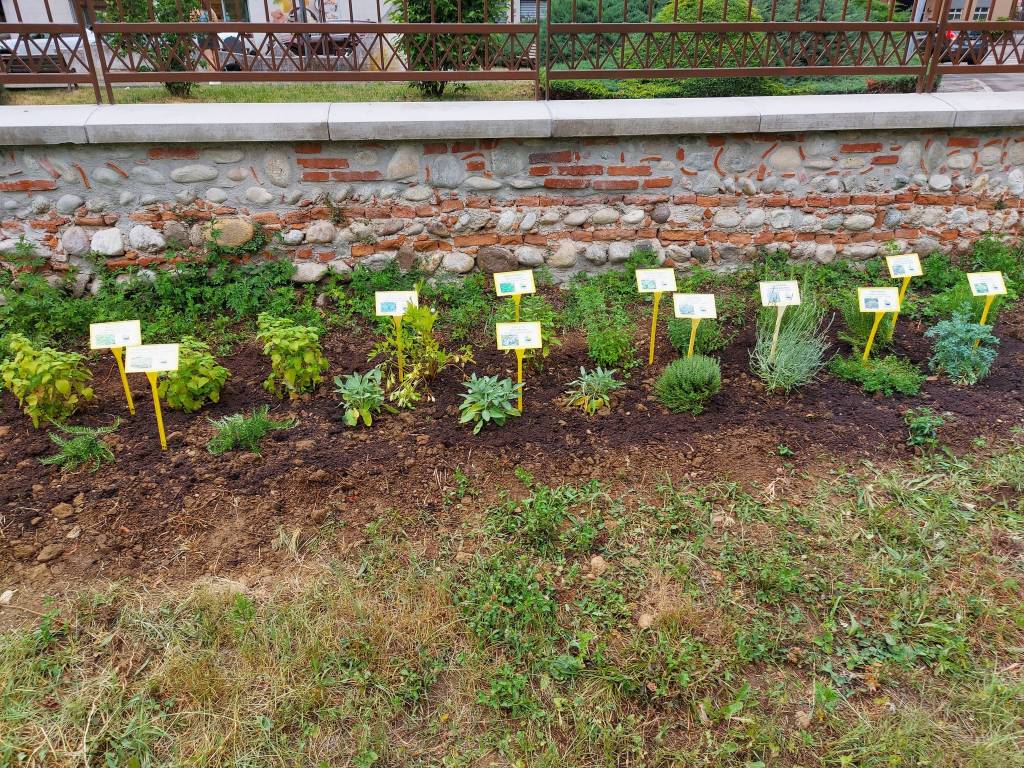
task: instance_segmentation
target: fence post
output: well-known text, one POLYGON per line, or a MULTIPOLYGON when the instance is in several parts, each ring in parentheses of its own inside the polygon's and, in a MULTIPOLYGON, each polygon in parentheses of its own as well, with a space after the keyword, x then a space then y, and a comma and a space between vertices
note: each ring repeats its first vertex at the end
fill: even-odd
MULTIPOLYGON (((78 24, 80 41, 85 51, 87 65, 95 98, 97 104, 102 104, 102 98, 96 66, 87 34, 86 11, 86 4, 92 0, 73 0, 72 7, 75 18, 78 24)), ((97 47, 99 42, 97 37, 97 47)))
MULTIPOLYGON (((538 53, 538 78, 541 78, 541 70, 543 67, 544 85, 544 100, 550 100, 551 96, 550 80, 551 58, 551 9, 553 0, 545 0, 545 13, 546 19, 543 40, 538 32, 538 45, 540 49, 538 53)), ((540 13, 537 13, 538 25, 540 24, 540 13)))
POLYGON ((930 48, 926 50, 926 59, 924 77, 924 82, 919 84, 919 92, 930 93, 935 90, 938 74, 937 70, 940 64, 943 52, 947 46, 946 37, 948 30, 950 8, 952 0, 939 0, 935 7, 936 18, 930 20, 935 23, 933 29, 928 33, 931 40, 930 48))

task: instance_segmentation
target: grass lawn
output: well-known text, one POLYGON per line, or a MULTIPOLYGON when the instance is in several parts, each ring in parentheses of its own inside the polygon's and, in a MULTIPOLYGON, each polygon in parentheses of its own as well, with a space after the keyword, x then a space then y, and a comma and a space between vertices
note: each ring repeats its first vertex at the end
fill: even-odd
POLYGON ((1021 580, 1024 449, 1011 441, 962 458, 943 454, 886 467, 866 465, 805 473, 790 469, 769 482, 694 484, 668 482, 653 466, 647 484, 625 487, 613 476, 572 486, 544 487, 525 474, 493 504, 478 501, 489 478, 459 473, 434 511, 394 510, 348 532, 326 525, 311 535, 281 531, 276 546, 293 560, 289 570, 254 587, 210 579, 195 587, 143 590, 127 582, 52 603, 0 638, 0 763, 6 766, 737 766, 906 766, 1004 768, 1024 766, 1024 689, 1019 660, 1024 638, 1021 580), (331 542, 351 541, 343 557, 331 542))
MULTIPOLYGON (((147 103, 236 103, 421 101, 426 100, 419 91, 404 83, 315 83, 269 84, 242 84, 198 85, 189 99, 174 98, 163 86, 141 87, 119 87, 115 89, 116 104, 147 103)), ((444 100, 531 100, 534 95, 534 83, 516 81, 471 82, 460 86, 450 86, 444 100)), ((73 90, 56 88, 48 89, 7 89, 8 105, 90 104, 96 103, 91 87, 81 87, 73 90)))

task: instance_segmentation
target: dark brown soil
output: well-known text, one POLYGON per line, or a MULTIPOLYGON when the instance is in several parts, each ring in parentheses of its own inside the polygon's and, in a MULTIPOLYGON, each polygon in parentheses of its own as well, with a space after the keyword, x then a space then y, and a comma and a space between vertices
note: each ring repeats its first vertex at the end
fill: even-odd
MULTIPOLYGON (((564 337, 543 372, 528 374, 524 416, 475 436, 457 418, 462 372, 448 370, 434 386, 436 401, 396 415, 383 415, 370 430, 343 427, 331 385, 304 401, 277 402, 260 387, 269 369, 256 344, 247 344, 222 361, 233 373, 220 402, 192 415, 164 410, 171 450, 160 452, 146 380, 133 379, 138 415, 128 419, 112 356, 91 359, 98 401, 79 416, 84 423, 103 424, 125 417, 113 440, 118 461, 95 473, 64 474, 38 461, 54 451, 44 430, 34 430, 9 393, 0 398, 0 561, 0 588, 26 584, 73 585, 127 577, 148 582, 186 580, 205 574, 270 576, 286 561, 274 543, 298 532, 307 537, 329 524, 335 536, 330 543, 340 557, 364 537, 363 525, 385 513, 396 515, 430 542, 430 530, 451 529, 465 515, 515 484, 514 469, 521 466, 543 483, 577 482, 594 477, 625 487, 643 487, 660 477, 770 482, 791 466, 815 479, 831 469, 864 459, 891 460, 909 456, 903 413, 922 404, 947 415, 942 442, 964 450, 976 436, 999 437, 1024 422, 1024 391, 1021 386, 1024 316, 1019 308, 1000 317, 1001 349, 990 377, 976 387, 962 388, 930 379, 919 397, 872 397, 830 375, 790 396, 767 395, 748 367, 752 325, 722 352, 723 388, 698 417, 668 413, 652 396, 653 377, 675 354, 664 337, 659 340, 656 367, 636 369, 612 413, 589 418, 560 405, 564 387, 588 361, 584 340, 574 333, 564 337), (235 454, 213 457, 204 448, 212 432, 208 420, 265 403, 271 403, 275 417, 296 416, 297 427, 268 436, 262 455, 235 454), (444 503, 459 468, 481 494, 461 505, 444 503), (37 562, 41 549, 59 543, 63 553, 45 564, 37 562), (62 520, 52 511, 62 502, 73 506, 62 520), (789 458, 778 455, 782 443, 796 453, 789 458)), ((365 366, 372 340, 368 334, 337 330, 324 339, 332 376, 365 366)), ((896 352, 924 365, 931 349, 919 326, 902 320, 895 341, 896 352)), ((514 359, 493 350, 483 337, 475 347, 477 372, 514 374, 514 359)))

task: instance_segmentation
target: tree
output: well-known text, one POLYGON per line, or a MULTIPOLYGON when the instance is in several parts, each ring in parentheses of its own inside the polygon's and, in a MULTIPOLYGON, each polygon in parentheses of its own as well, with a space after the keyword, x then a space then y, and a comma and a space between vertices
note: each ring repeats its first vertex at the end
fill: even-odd
MULTIPOLYGON (((406 33, 401 35, 398 44, 405 52, 407 69, 411 71, 446 71, 479 69, 482 62, 500 60, 504 57, 502 47, 510 45, 513 35, 503 34, 406 33)), ((473 24, 503 22, 507 20, 509 7, 508 0, 403 0, 389 12, 388 19, 394 23, 473 24)), ((447 85, 447 81, 419 81, 410 84, 429 97, 442 97, 447 85)))

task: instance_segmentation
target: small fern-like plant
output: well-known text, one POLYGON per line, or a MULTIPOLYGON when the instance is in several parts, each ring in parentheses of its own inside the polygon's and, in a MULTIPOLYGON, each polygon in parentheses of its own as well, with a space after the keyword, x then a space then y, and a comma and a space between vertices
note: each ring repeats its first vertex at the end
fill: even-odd
POLYGON ((464 401, 459 405, 460 413, 460 423, 473 423, 473 434, 479 433, 484 426, 491 423, 502 427, 508 418, 521 415, 515 404, 521 387, 510 379, 493 376, 478 377, 474 372, 465 383, 466 392, 462 396, 464 401))
POLYGON ((611 403, 612 392, 622 388, 624 384, 616 379, 614 370, 607 370, 599 366, 590 372, 581 366, 579 377, 571 382, 567 391, 569 405, 580 408, 588 415, 593 415, 603 408, 608 407, 611 403))
POLYGON ((297 422, 292 418, 277 420, 270 418, 268 406, 261 406, 248 416, 242 413, 238 413, 210 421, 216 431, 213 437, 207 444, 207 450, 215 456, 234 450, 243 450, 259 454, 262 439, 272 431, 294 427, 297 422))
POLYGON ((380 368, 374 368, 363 375, 357 372, 343 377, 339 376, 334 378, 335 391, 342 399, 340 406, 344 409, 343 420, 347 426, 354 427, 358 425, 361 419, 366 427, 372 426, 373 416, 379 413, 383 406, 384 394, 382 383, 382 374, 380 368))
POLYGON ((116 419, 111 426, 93 428, 82 426, 69 426, 56 422, 52 422, 59 432, 49 432, 49 438, 59 449, 56 454, 40 459, 40 464, 57 466, 63 471, 74 471, 83 466, 90 466, 91 471, 96 472, 103 464, 115 461, 113 452, 103 437, 116 431, 120 425, 120 419, 116 419))
POLYGON ((313 391, 323 380, 328 364, 319 341, 319 332, 315 327, 299 325, 289 319, 263 313, 258 316, 258 329, 257 338, 264 343, 264 353, 271 358, 271 373, 263 384, 265 389, 278 397, 287 396, 294 400, 305 393, 313 391))
POLYGON ((195 412, 208 402, 219 402, 222 387, 230 375, 228 370, 217 363, 207 344, 192 336, 186 336, 180 341, 179 364, 178 369, 161 375, 159 393, 171 409, 180 409, 186 412, 195 412))

